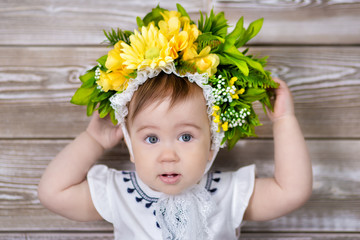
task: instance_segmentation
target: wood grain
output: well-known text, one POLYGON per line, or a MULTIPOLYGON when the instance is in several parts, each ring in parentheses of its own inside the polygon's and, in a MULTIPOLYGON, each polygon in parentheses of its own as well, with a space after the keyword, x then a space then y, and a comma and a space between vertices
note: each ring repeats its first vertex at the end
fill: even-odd
POLYGON ((2 234, 0 232, 0 240, 113 240, 115 236, 111 233, 70 233, 58 232, 56 233, 28 233, 10 234, 6 233, 2 234))
MULTIPOLYGON (((86 116, 84 107, 74 106, 68 102, 79 85, 78 76, 95 63, 95 59, 107 52, 108 48, 74 47, 0 47, 0 109, 2 121, 0 121, 0 138, 70 138, 75 136, 86 127, 89 120, 86 116)), ((360 114, 360 48, 352 47, 253 47, 251 53, 263 56, 270 55, 268 69, 277 74, 287 82, 294 96, 296 112, 305 135, 308 138, 360 138, 360 129, 358 125, 360 114)), ((255 105, 264 126, 258 128, 257 132, 260 137, 272 137, 271 124, 263 112, 260 105, 255 105)))
MULTIPOLYGON (((290 233, 292 234, 286 233, 241 233, 241 239, 246 240, 256 240, 260 239, 273 240, 321 240, 325 239, 332 240, 355 240, 360 239, 360 234, 344 233, 290 233)), ((8 234, 0 234, 0 240, 109 240, 114 239, 113 233, 67 233, 59 232, 57 233, 30 233, 8 234)))
MULTIPOLYGON (((340 140, 336 141, 316 140, 307 141, 313 163, 314 175, 314 186, 312 198, 306 205, 295 212, 279 219, 262 223, 249 222, 243 227, 243 231, 250 232, 275 232, 340 231, 351 232, 360 230, 360 194, 358 173, 360 169, 358 158, 360 154, 360 140, 340 140)), ((104 222, 77 223, 52 214, 41 206, 37 197, 36 186, 43 172, 50 160, 67 144, 70 140, 0 140, 0 231, 9 231, 87 231, 91 232, 104 231, 111 231, 112 227, 104 222)), ((234 170, 242 166, 255 163, 257 167, 257 173, 259 177, 265 177, 271 175, 273 171, 273 142, 269 140, 241 140, 231 153, 226 150, 221 151, 214 167, 223 171, 234 170)), ((133 169, 124 145, 120 145, 106 153, 100 162, 119 169, 133 169)))
MULTIPOLYGON (((76 1, 66 0, 62 1, 40 0, 29 1, 27 0, 19 1, 0 1, 1 14, 0 21, 0 31, 3 35, 0 39, 0 44, 9 45, 97 45, 105 40, 103 33, 103 29, 108 31, 112 28, 116 29, 119 28, 132 31, 137 28, 136 21, 137 16, 143 17, 160 3, 161 7, 176 10, 175 2, 163 0, 156 1, 152 0, 145 1, 137 0, 130 1, 124 0, 114 1, 108 0, 99 2, 94 0, 82 1, 76 1)), ((180 0, 179 2, 186 8, 190 16, 198 15, 199 9, 206 12, 208 5, 206 0, 202 1, 180 0)))
MULTIPOLYGON (((103 29, 119 28, 132 31, 136 26, 135 18, 138 16, 142 17, 159 3, 163 7, 172 10, 176 9, 174 2, 162 0, 158 1, 128 1, 124 0, 118 1, 99 1, 90 0, 85 2, 65 0, 65 1, 38 0, 32 1, 22 0, 20 1, 0 1, 0 31, 3 35, 0 39, 0 44, 5 45, 92 45, 101 43, 105 39, 102 32, 103 29)), ((359 44, 360 25, 355 23, 360 21, 360 3, 356 1, 275 1, 207 0, 199 1, 182 0, 176 1, 182 4, 189 13, 192 19, 196 21, 199 17, 198 11, 208 12, 213 6, 216 13, 224 10, 231 26, 240 16, 244 16, 246 25, 251 21, 262 17, 266 19, 260 35, 252 43, 261 44, 359 44)))
MULTIPOLYGON (((53 157, 73 138, 84 130, 89 120, 83 107, 71 105, 69 101, 79 84, 78 77, 88 68, 95 64, 95 60, 110 50, 102 43, 105 39, 102 31, 118 27, 129 30, 136 28, 135 16, 142 17, 159 3, 164 8, 175 9, 175 2, 163 0, 126 0, 84 1, 20 0, 16 1, 0 1, 0 240, 62 240, 113 239, 112 226, 104 221, 83 223, 71 221, 56 215, 42 207, 37 197, 37 185, 44 170, 53 157)), ((281 1, 205 0, 197 1, 179 0, 195 21, 199 16, 198 11, 209 12, 212 7, 216 12, 223 11, 232 27, 240 16, 244 16, 246 25, 256 19, 264 17, 264 25, 258 36, 250 42, 252 54, 270 55, 268 68, 287 82, 293 93, 297 116, 307 140, 308 147, 313 161, 314 183, 313 195, 308 203, 297 211, 276 220, 261 223, 249 222, 243 225, 241 239, 250 240, 304 240, 337 239, 341 240, 360 239, 360 160, 360 93, 360 0, 300 1, 281 1)), ((224 171, 233 170, 255 162, 259 178, 269 176, 273 173, 273 145, 271 124, 263 112, 260 105, 256 103, 255 108, 264 124, 256 130, 260 138, 240 141, 232 152, 221 150, 213 168, 224 171)), ((99 162, 118 169, 132 169, 126 147, 120 145, 105 154, 99 162)))
POLYGON ((274 44, 279 45, 288 44, 292 45, 296 44, 303 45, 308 44, 312 45, 343 44, 360 44, 360 25, 355 23, 360 21, 360 1, 317 1, 313 0, 305 1, 267 1, 215 0, 214 2, 216 11, 224 11, 230 23, 234 26, 240 16, 244 16, 245 25, 248 25, 250 22, 260 18, 264 18, 264 24, 260 34, 251 42, 255 44, 274 44))
POLYGON ((323 239, 332 240, 355 240, 360 239, 360 234, 356 233, 351 234, 350 232, 349 234, 343 233, 293 233, 289 234, 285 233, 262 233, 264 234, 258 233, 242 233, 240 239, 247 240, 256 240, 260 239, 273 240, 325 240, 323 239))

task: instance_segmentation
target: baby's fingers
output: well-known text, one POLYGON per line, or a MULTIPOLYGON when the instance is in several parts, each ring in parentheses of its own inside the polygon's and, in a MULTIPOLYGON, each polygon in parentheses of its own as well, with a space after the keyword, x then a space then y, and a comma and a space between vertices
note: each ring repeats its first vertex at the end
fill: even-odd
POLYGON ((274 110, 273 112, 269 111, 268 110, 268 115, 269 117, 273 122, 285 116, 292 115, 294 115, 294 109, 292 97, 291 93, 285 81, 282 80, 278 78, 274 78, 275 82, 279 83, 279 87, 275 90, 275 99, 274 110))

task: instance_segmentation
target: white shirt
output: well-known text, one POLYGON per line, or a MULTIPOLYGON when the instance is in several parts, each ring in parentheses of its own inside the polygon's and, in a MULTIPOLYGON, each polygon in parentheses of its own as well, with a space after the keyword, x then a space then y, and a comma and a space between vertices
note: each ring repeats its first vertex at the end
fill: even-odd
MULTIPOLYGON (((151 189, 141 181, 136 172, 128 171, 118 171, 114 169, 110 169, 103 165, 94 165, 88 173, 88 181, 93 202, 99 214, 107 221, 113 224, 114 230, 115 240, 126 239, 126 240, 137 239, 152 239, 157 240, 162 238, 162 232, 159 225, 156 221, 156 215, 155 206, 157 201, 161 194, 151 189)), ((209 191, 217 207, 208 221, 209 226, 214 234, 214 239, 237 239, 236 230, 240 226, 245 211, 253 191, 255 176, 255 166, 251 165, 239 169, 235 172, 210 172, 203 177, 199 184, 209 191)))

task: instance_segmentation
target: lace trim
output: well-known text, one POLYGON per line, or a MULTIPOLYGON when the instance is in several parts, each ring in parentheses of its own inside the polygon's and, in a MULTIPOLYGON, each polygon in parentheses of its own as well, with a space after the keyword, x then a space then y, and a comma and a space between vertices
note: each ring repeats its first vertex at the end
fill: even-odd
POLYGON ((156 204, 156 217, 162 231, 162 235, 163 239, 172 240, 191 240, 196 239, 198 240, 213 239, 213 234, 208 225, 208 219, 216 207, 216 205, 209 193, 206 189, 198 185, 179 195, 173 196, 165 195, 159 198, 159 200, 156 204))
POLYGON ((211 145, 212 150, 216 150, 222 147, 221 142, 224 136, 224 132, 217 132, 218 128, 218 124, 213 121, 212 113, 213 115, 214 98, 212 94, 212 87, 208 83, 208 77, 207 73, 200 74, 198 73, 187 73, 184 75, 177 73, 174 63, 170 62, 166 66, 153 69, 148 67, 148 68, 138 71, 136 79, 131 79, 126 90, 121 93, 115 94, 110 98, 112 108, 115 110, 115 116, 118 121, 120 125, 125 125, 125 119, 128 114, 127 104, 131 99, 134 93, 147 79, 155 77, 163 71, 167 74, 171 74, 172 73, 180 77, 187 77, 189 81, 196 84, 203 89, 204 97, 207 103, 207 112, 209 117, 211 134, 212 146, 211 145))

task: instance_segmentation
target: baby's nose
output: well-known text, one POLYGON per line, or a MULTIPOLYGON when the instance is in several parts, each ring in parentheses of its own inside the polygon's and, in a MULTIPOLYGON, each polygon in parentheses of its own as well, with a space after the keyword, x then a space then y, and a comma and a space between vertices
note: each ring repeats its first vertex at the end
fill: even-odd
POLYGON ((178 162, 180 160, 178 154, 177 154, 175 149, 171 147, 165 147, 162 151, 161 155, 159 160, 162 162, 178 162))

